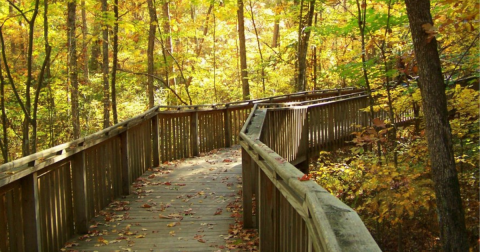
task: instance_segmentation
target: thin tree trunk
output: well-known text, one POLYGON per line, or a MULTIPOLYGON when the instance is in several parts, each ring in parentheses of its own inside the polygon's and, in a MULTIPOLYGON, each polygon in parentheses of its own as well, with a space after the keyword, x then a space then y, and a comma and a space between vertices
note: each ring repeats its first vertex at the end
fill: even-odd
POLYGON ((114 124, 117 124, 118 122, 117 104, 116 97, 116 77, 118 61, 118 33, 119 25, 118 0, 114 0, 114 11, 115 23, 113 29, 113 56, 112 65, 111 86, 112 106, 113 120, 114 124))
POLYGON ((67 24, 68 34, 67 34, 69 54, 68 60, 69 72, 69 76, 71 87, 71 105, 72 113, 73 135, 73 139, 78 139, 80 136, 79 106, 79 92, 77 62, 76 35, 76 1, 68 1, 68 13, 67 24))
POLYGON ((437 210, 439 216, 440 236, 444 251, 468 251, 468 245, 464 214, 458 178, 455 164, 451 131, 448 119, 447 100, 445 92, 445 86, 435 37, 431 38, 431 42, 427 40, 428 35, 424 29, 428 25, 433 26, 429 0, 405 0, 416 58, 418 63, 419 71, 420 85, 428 146, 432 169, 432 174, 436 196, 437 210))
MULTIPOLYGON (((276 8, 275 11, 274 28, 273 33, 272 44, 272 48, 275 48, 279 46, 280 30, 280 8, 276 8)), ((279 0, 277 0, 276 3, 277 7, 279 7, 281 1, 279 0)))
MULTIPOLYGON (((55 132, 54 131, 54 121, 53 114, 55 113, 54 106, 54 98, 51 92, 49 92, 47 92, 47 109, 49 112, 48 124, 49 130, 48 128, 49 134, 49 147, 53 147, 54 145, 55 132)), ((45 51, 49 50, 50 46, 49 41, 49 30, 48 7, 48 0, 44 0, 44 16, 43 14, 44 21, 44 33, 45 47, 45 51)), ((46 64, 44 83, 44 86, 50 88, 47 90, 51 91, 49 84, 51 73, 51 62, 50 58, 46 64)))
MULTIPOLYGON (((11 7, 17 10, 23 18, 28 24, 28 46, 26 56, 27 54, 27 77, 25 83, 25 104, 22 100, 16 89, 15 84, 8 67, 6 56, 4 53, 5 49, 3 41, 3 34, 1 35, 3 56, 4 64, 6 68, 7 75, 18 102, 24 113, 24 118, 22 128, 22 155, 26 156, 32 153, 32 150, 36 150, 35 141, 30 141, 30 125, 34 126, 33 130, 36 130, 35 123, 32 119, 32 110, 31 93, 33 78, 33 52, 34 30, 36 18, 38 16, 39 8, 39 0, 36 0, 32 11, 32 15, 30 19, 28 19, 25 13, 12 1, 8 1, 11 7)), ((34 131, 32 135, 36 136, 36 132, 34 131)))
POLYGON ((298 54, 298 75, 296 89, 297 92, 304 91, 306 90, 306 86, 307 82, 306 73, 307 63, 306 65, 308 48, 308 43, 310 35, 310 30, 305 30, 312 25, 315 7, 315 0, 310 0, 308 3, 308 11, 305 22, 302 20, 303 18, 302 14, 304 1, 302 0, 300 7, 301 8, 300 15, 299 29, 298 54))
MULTIPOLYGON (((313 50, 313 85, 314 85, 313 89, 316 90, 317 88, 317 63, 318 65, 317 58, 317 47, 315 46, 313 50)), ((315 28, 317 26, 318 18, 318 13, 315 13, 315 19, 314 24, 315 28)))
MULTIPOLYGON (((371 94, 371 89, 367 72, 366 55, 365 29, 366 27, 366 13, 367 7, 366 0, 362 0, 362 4, 358 1, 360 0, 356 0, 357 9, 358 17, 358 23, 361 37, 361 41, 362 55, 361 54, 363 76, 365 81, 365 85, 367 89, 367 93, 369 102, 370 114, 370 121, 373 122, 374 116, 374 102, 373 98, 371 94)), ((379 163, 381 163, 381 156, 382 156, 380 143, 381 142, 377 141, 377 152, 379 163)))
POLYGON ((3 162, 6 163, 9 161, 8 151, 9 147, 9 141, 7 131, 8 133, 8 120, 5 105, 5 87, 6 83, 3 74, 1 61, 0 63, 0 96, 1 94, 0 101, 0 105, 2 113, 1 117, 2 123, 2 137, 0 141, 1 146, 0 144, 3 160, 3 162))
POLYGON ((398 157, 396 136, 397 134, 397 127, 395 123, 395 113, 393 105, 393 100, 391 95, 390 86, 389 84, 391 79, 389 75, 390 68, 387 54, 386 49, 386 45, 388 41, 390 29, 390 21, 392 4, 391 0, 388 0, 388 7, 387 22, 385 31, 384 35, 384 39, 380 47, 380 49, 384 63, 385 78, 387 95, 389 111, 389 115, 392 127, 392 132, 390 133, 393 137, 393 139, 389 139, 392 146, 394 158, 394 167, 396 168, 398 165, 398 157))
POLYGON ((265 72, 264 61, 260 43, 259 35, 257 27, 255 22, 253 10, 253 5, 251 0, 249 0, 250 10, 251 14, 251 18, 254 29, 255 34, 256 36, 258 52, 259 52, 261 63, 260 61, 261 70, 262 86, 263 96, 267 95, 266 94, 265 77, 265 72))
MULTIPOLYGON (((102 31, 102 47, 103 59, 102 63, 103 85, 103 92, 104 90, 103 99, 104 112, 103 121, 103 128, 108 128, 110 125, 109 117, 110 115, 110 110, 109 83, 108 79, 109 75, 109 68, 108 63, 109 65, 108 52, 108 28, 104 28, 102 31)), ((102 12, 106 20, 107 14, 107 0, 101 0, 102 8, 102 12)), ((105 22, 102 26, 108 26, 105 22)))
POLYGON ((83 65, 83 80, 84 84, 88 84, 89 82, 89 76, 88 59, 87 38, 87 26, 86 11, 85 0, 81 0, 81 6, 82 26, 82 45, 83 65))
POLYGON ((249 100, 250 98, 250 93, 249 88, 247 68, 246 53, 245 37, 244 18, 244 7, 243 0, 239 0, 237 1, 237 5, 238 11, 237 9, 238 25, 238 30, 240 49, 241 74, 242 83, 243 99, 244 100, 249 100))
POLYGON ((156 9, 154 5, 152 0, 147 0, 148 7, 149 11, 150 22, 149 29, 148 43, 147 54, 148 61, 147 65, 147 75, 148 73, 147 80, 147 88, 148 104, 149 108, 154 108, 154 77, 153 79, 154 71, 154 51, 155 39, 156 27, 155 23, 157 23, 156 15, 155 13, 156 9))
POLYGON ((213 11, 213 51, 213 78, 214 96, 214 100, 216 104, 218 101, 217 91, 216 86, 216 21, 215 12, 213 11))
POLYGON ((164 2, 162 6, 163 22, 162 21, 163 28, 163 32, 166 36, 166 39, 164 41, 164 54, 166 58, 165 64, 166 62, 166 70, 165 68, 166 74, 164 74, 170 76, 167 80, 167 82, 169 86, 173 86, 173 89, 177 92, 176 86, 176 82, 175 78, 170 78, 171 76, 175 76, 173 74, 175 70, 173 66, 173 64, 170 64, 168 59, 170 54, 173 55, 173 46, 171 34, 170 15, 170 9, 169 0, 164 0, 164 2))

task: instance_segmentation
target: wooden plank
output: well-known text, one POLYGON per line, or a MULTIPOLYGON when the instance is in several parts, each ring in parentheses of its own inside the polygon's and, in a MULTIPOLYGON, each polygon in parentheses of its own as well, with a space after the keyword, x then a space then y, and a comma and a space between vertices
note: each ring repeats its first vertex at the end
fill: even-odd
POLYGON ((251 158, 242 146, 242 170, 243 192, 243 218, 244 228, 257 228, 256 223, 254 223, 252 212, 253 208, 252 207, 253 199, 255 191, 254 192, 255 184, 258 182, 253 179, 253 175, 254 170, 252 166, 253 164, 251 158))
POLYGON ((278 196, 274 185, 268 178, 264 173, 259 170, 259 190, 260 188, 258 203, 259 212, 258 212, 260 220, 259 227, 259 251, 278 251, 278 234, 278 230, 276 226, 278 222, 278 208, 277 206, 278 196))
POLYGON ((129 153, 129 149, 128 132, 126 132, 120 135, 121 148, 122 168, 122 192, 124 195, 128 195, 132 192, 131 191, 130 185, 132 181, 132 175, 129 163, 130 161, 129 153))
POLYGON ((85 152, 80 152, 72 158, 72 163, 73 193, 73 200, 75 208, 75 230, 77 234, 86 234, 88 230, 88 223, 87 225, 88 217, 87 212, 89 202, 87 199, 87 182, 85 160, 85 152))
MULTIPOLYGON (((218 246, 227 246, 224 238, 228 236, 230 227, 235 221, 227 207, 231 203, 239 201, 237 192, 239 192, 241 185, 236 177, 240 177, 241 169, 240 163, 241 159, 239 150, 223 149, 210 156, 199 158, 192 158, 170 165, 166 165, 164 171, 170 171, 169 175, 153 171, 147 171, 142 178, 156 185, 146 184, 144 189, 153 191, 149 193, 145 193, 141 198, 134 194, 116 200, 130 202, 128 212, 130 218, 118 220, 112 223, 105 222, 105 216, 101 215, 91 221, 100 223, 98 227, 90 230, 102 232, 106 230, 102 236, 105 240, 112 241, 116 240, 128 224, 130 229, 136 235, 126 237, 135 242, 132 247, 127 246, 127 241, 123 240, 98 247, 94 246, 101 243, 95 237, 88 241, 78 241, 77 237, 71 240, 80 244, 73 248, 80 251, 115 251, 124 246, 138 251, 149 251, 150 249, 168 251, 175 251, 183 248, 187 251, 202 251, 219 250, 218 246), (165 215, 182 213, 184 220, 163 219, 159 218, 159 214, 165 215), (204 243, 199 242, 193 238, 197 235, 203 235, 204 243), (192 209, 193 215, 183 215, 184 210, 192 209), (173 190, 175 183, 184 183, 186 186, 177 186, 177 190, 173 190), (170 181, 173 186, 167 186, 158 182, 170 181), (170 205, 162 211, 159 206, 163 203, 170 205), (142 208, 141 206, 146 203, 151 204, 152 208, 142 208), (173 227, 166 226, 173 222, 178 222, 177 226, 173 227), (221 162, 228 157, 234 162, 221 162), (136 238, 134 237, 145 233, 145 238, 136 238), (215 214, 218 209, 223 209, 222 213, 215 214), (170 231, 174 231, 175 236, 168 235, 170 231), (155 178, 148 177, 156 172, 155 178), (206 159, 212 163, 205 163, 206 159)), ((125 211, 114 211, 111 207, 102 210, 107 213, 114 213, 121 216, 125 211)))
POLYGON ((192 152, 193 157, 194 156, 198 156, 199 154, 199 122, 198 113, 197 111, 190 113, 190 133, 191 137, 190 140, 192 152))
POLYGON ((28 250, 34 252, 38 251, 42 251, 40 222, 39 211, 38 188, 38 182, 37 173, 34 173, 24 178, 21 180, 22 194, 22 210, 23 220, 24 242, 25 245, 28 250))

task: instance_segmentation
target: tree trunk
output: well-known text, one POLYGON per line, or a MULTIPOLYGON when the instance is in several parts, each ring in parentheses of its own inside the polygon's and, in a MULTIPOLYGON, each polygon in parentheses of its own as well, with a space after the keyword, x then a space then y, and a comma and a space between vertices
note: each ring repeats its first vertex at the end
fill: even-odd
POLYGON ((156 10, 153 4, 153 0, 147 0, 149 12, 150 19, 149 32, 148 40, 147 57, 148 58, 147 83, 148 89, 147 87, 148 104, 149 108, 154 108, 154 77, 153 79, 154 71, 154 51, 156 27, 157 20, 155 12, 156 10))
POLYGON ((112 106, 113 120, 114 124, 117 124, 118 122, 117 104, 116 97, 116 77, 118 61, 118 33, 119 25, 118 0, 114 0, 114 13, 115 21, 113 29, 113 54, 112 67, 111 86, 112 106))
POLYGON ((87 38, 87 26, 86 11, 85 0, 81 0, 81 6, 82 26, 82 45, 83 65, 83 80, 84 84, 88 84, 89 82, 89 76, 88 59, 87 38))
POLYGON ((261 62, 260 63, 261 68, 262 88, 264 98, 266 95, 266 91, 265 78, 266 78, 265 73, 265 69, 263 56, 261 48, 260 40, 258 30, 255 22, 253 10, 253 5, 251 0, 249 2, 249 3, 251 18, 255 34, 257 42, 257 46, 261 62))
POLYGON ((79 106, 79 92, 77 64, 76 34, 76 1, 69 1, 68 4, 68 13, 67 24, 68 34, 67 34, 69 54, 68 60, 69 72, 69 76, 71 87, 71 107, 72 113, 73 135, 73 139, 78 139, 80 136, 79 106))
POLYGON ((241 75, 242 82, 243 100, 249 100, 250 98, 250 93, 249 88, 247 68, 246 53, 245 37, 244 18, 244 7, 243 0, 238 0, 237 2, 238 8, 237 12, 238 22, 238 32, 240 48, 241 75))
POLYGON ((7 131, 8 133, 8 123, 5 105, 5 85, 6 83, 3 74, 1 61, 0 64, 0 106, 2 114, 1 113, 2 131, 2 136, 0 140, 0 145, 3 159, 3 163, 7 163, 9 159, 8 155, 9 141, 7 131))
MULTIPOLYGON (((46 94, 47 105, 48 115, 49 113, 48 122, 49 142, 48 147, 54 147, 55 137, 54 125, 55 119, 52 117, 55 113, 55 109, 54 96, 52 95, 51 88, 49 85, 51 74, 51 60, 49 59, 46 63, 45 75, 44 82, 44 87, 48 87, 47 96, 46 94)), ((43 14, 44 21, 44 33, 45 47, 45 51, 48 51, 50 47, 49 40, 49 33, 48 4, 48 0, 44 0, 44 16, 43 14)))
POLYGON ((213 10, 213 32, 212 36, 213 42, 213 79, 214 97, 214 103, 216 103, 218 102, 218 98, 216 84, 216 23, 215 10, 213 10))
MULTIPOLYGON (((103 85, 103 89, 104 93, 103 98, 104 111, 103 122, 103 128, 108 128, 110 125, 109 117, 110 115, 109 109, 110 111, 109 84, 108 78, 109 76, 109 68, 108 63, 109 65, 108 54, 108 30, 107 25, 108 24, 104 23, 105 28, 102 29, 102 47, 103 59, 102 63, 103 85)), ((106 20, 107 17, 107 0, 101 0, 102 8, 102 12, 106 20)))
POLYGON ((305 19, 302 15, 305 1, 301 1, 300 8, 301 8, 300 15, 299 29, 298 52, 298 70, 297 68, 298 75, 296 85, 296 91, 298 92, 306 90, 306 70, 307 66, 306 61, 307 61, 308 43, 310 35, 310 30, 305 29, 313 25, 312 24, 314 14, 315 0, 309 0, 308 3, 308 11, 305 19))
POLYGON ((177 93, 176 84, 175 77, 174 77, 170 79, 170 77, 174 76, 174 69, 173 64, 170 64, 170 60, 168 59, 172 58, 168 55, 173 55, 173 46, 171 34, 170 15, 170 9, 169 0, 164 0, 163 7, 162 5, 163 23, 162 21, 164 34, 166 38, 164 42, 164 53, 166 57, 166 76, 170 76, 167 80, 168 85, 171 87, 173 86, 173 88, 177 93))
POLYGON ((443 77, 437 46, 437 40, 433 37, 431 41, 427 40, 428 35, 422 27, 426 24, 433 26, 429 0, 405 0, 416 57, 418 63, 421 93, 425 120, 426 133, 436 196, 437 210, 439 216, 440 236, 444 251, 468 251, 468 245, 464 214, 455 164, 451 132, 448 119, 447 102, 443 77))
POLYGON ((280 30, 280 10, 281 0, 277 0, 276 3, 277 8, 275 8, 275 13, 274 26, 272 42, 272 48, 275 48, 279 46, 280 30))

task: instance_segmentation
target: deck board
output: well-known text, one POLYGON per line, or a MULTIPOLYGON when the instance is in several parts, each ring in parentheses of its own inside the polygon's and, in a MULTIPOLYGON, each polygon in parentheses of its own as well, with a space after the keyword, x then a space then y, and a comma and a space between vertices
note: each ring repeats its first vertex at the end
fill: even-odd
POLYGON ((62 250, 67 251, 226 251, 226 239, 229 235, 230 225, 234 224, 235 220, 231 215, 228 205, 236 201, 241 202, 239 192, 241 188, 241 160, 240 147, 236 147, 214 151, 202 157, 197 157, 162 165, 148 171, 138 179, 132 186, 132 194, 118 199, 101 212, 90 223, 89 235, 76 237, 67 243, 69 247, 62 250), (170 220, 165 217, 175 217, 170 220))

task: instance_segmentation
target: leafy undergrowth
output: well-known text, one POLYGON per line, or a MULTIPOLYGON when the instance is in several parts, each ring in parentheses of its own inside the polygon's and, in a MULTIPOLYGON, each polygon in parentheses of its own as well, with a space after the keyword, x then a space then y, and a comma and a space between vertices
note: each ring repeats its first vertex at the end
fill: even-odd
MULTIPOLYGON (((436 211, 436 204, 426 141, 422 132, 416 134, 407 134, 409 130, 413 133, 412 128, 407 128, 398 133, 403 134, 399 141, 398 152, 398 165, 394 166, 392 153, 387 148, 383 148, 382 153, 383 157, 380 163, 375 149, 376 143, 350 147, 345 147, 334 152, 322 152, 316 164, 311 167, 311 174, 318 184, 357 211, 383 251, 441 251, 438 222, 436 211)), ((479 221, 478 217, 479 207, 479 179, 478 168, 474 164, 478 163, 478 155, 472 152, 479 148, 472 145, 470 149, 464 148, 461 156, 459 150, 456 151, 457 170, 460 182, 470 246, 473 251, 478 251, 479 235, 478 231, 479 221)), ((354 142, 361 142, 358 137, 363 134, 358 134, 354 142)), ((363 138, 370 141, 373 137, 363 138)))

